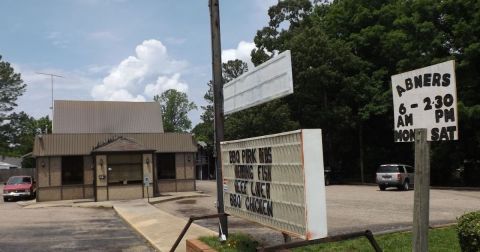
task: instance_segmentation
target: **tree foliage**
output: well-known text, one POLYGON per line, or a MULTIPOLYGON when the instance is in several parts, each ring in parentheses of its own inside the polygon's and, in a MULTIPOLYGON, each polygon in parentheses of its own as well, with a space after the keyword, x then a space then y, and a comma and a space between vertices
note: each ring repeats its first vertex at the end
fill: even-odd
MULTIPOLYGON (((285 50, 291 50, 294 82, 294 94, 281 100, 291 112, 288 119, 298 122, 302 128, 323 128, 325 157, 327 165, 343 169, 359 178, 358 166, 365 164, 366 179, 372 181, 375 169, 380 163, 392 162, 413 163, 412 144, 393 144, 393 118, 390 77, 395 74, 452 59, 456 60, 457 85, 459 102, 460 142, 434 143, 432 161, 432 183, 447 183, 452 171, 459 167, 465 159, 479 160, 480 142, 478 135, 479 116, 480 84, 478 74, 480 66, 480 14, 480 2, 472 0, 452 0, 440 1, 430 0, 400 1, 396 0, 382 1, 378 0, 362 1, 349 0, 325 1, 285 0, 271 7, 268 12, 270 20, 267 26, 259 30, 254 39, 257 48, 252 51, 252 61, 257 65, 285 50)), ((265 120, 273 115, 259 114, 265 120)), ((256 116, 257 121, 263 120, 256 116)))
POLYGON ((33 144, 35 136, 39 134, 44 134, 51 133, 51 129, 52 123, 48 116, 36 119, 28 115, 24 112, 12 113, 4 120, 0 126, 0 149, 2 155, 18 157, 27 154, 33 150, 33 144))
POLYGON ((160 96, 156 95, 154 98, 155 101, 160 103, 162 113, 164 132, 187 132, 191 127, 191 122, 188 117, 188 113, 193 110, 198 108, 196 105, 188 100, 187 94, 173 89, 170 89, 163 92, 160 96))
POLYGON ((15 72, 13 68, 8 62, 2 61, 2 57, 0 54, 0 119, 5 116, 5 113, 13 110, 13 108, 17 106, 16 101, 18 97, 22 95, 25 90, 26 85, 24 84, 20 74, 15 72))

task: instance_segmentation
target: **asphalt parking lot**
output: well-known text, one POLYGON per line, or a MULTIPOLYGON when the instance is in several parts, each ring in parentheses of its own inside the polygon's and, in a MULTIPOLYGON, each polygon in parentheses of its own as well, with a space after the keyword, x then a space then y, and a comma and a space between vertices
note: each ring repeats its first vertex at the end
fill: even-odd
MULTIPOLYGON (((30 209, 24 209, 14 202, 3 202, 3 197, 0 197, 0 251, 105 251, 154 251, 143 238, 136 233, 121 220, 112 209, 84 208, 61 207, 30 209)), ((3 192, 3 184, 0 188, 3 192)))
MULTIPOLYGON (((412 226, 413 214, 413 201, 414 191, 400 191, 392 189, 381 191, 375 186, 362 186, 332 185, 326 187, 327 201, 327 218, 329 235, 333 235, 358 231, 369 229, 376 232, 409 228, 412 226)), ((457 217, 466 212, 480 209, 480 191, 438 190, 432 189, 430 193, 430 225, 437 225, 447 224, 455 222, 457 217)), ((156 204, 157 207, 172 214, 182 215, 186 218, 193 215, 211 214, 217 212, 214 206, 216 192, 214 181, 197 181, 197 190, 201 190, 213 197, 208 197, 173 201, 156 204)), ((265 244, 277 244, 283 242, 281 233, 235 217, 229 217, 229 226, 231 231, 250 234, 265 244)), ((217 232, 217 220, 204 220, 197 223, 217 232)))

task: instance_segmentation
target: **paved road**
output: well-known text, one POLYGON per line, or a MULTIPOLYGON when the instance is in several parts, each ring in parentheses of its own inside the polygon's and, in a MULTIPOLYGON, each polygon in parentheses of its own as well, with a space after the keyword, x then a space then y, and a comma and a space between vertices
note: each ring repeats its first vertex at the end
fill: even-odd
MULTIPOLYGON (((0 197, 0 251, 111 251, 155 251, 141 237, 127 226, 115 213, 112 209, 75 208, 69 207, 42 208, 40 209, 24 209, 14 202, 3 202, 3 197, 0 197)), ((3 193, 3 184, 0 190, 3 193)))
MULTIPOLYGON (((393 190, 381 191, 375 186, 357 186, 334 185, 326 187, 327 201, 328 230, 330 235, 364 230, 369 229, 375 232, 411 227, 413 218, 413 197, 414 191, 401 191, 393 190)), ((445 224, 455 222, 457 217, 468 211, 480 210, 480 191, 435 190, 431 190, 430 209, 430 221, 431 225, 445 224)), ((204 198, 188 199, 157 204, 157 207, 173 214, 180 214, 187 218, 192 215, 198 215, 215 213, 214 202, 216 198, 215 182, 209 181, 197 181, 197 189, 213 196, 204 198)), ((239 231, 250 234, 265 244, 277 244, 283 241, 280 233, 240 219, 230 217, 230 229, 235 232, 239 231)), ((212 220, 197 222, 199 224, 217 231, 217 222, 212 220)))

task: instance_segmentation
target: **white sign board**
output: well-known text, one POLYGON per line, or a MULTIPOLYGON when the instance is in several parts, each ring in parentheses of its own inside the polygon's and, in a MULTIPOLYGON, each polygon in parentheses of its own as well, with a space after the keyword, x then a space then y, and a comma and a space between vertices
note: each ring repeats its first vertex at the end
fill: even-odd
POLYGON ((224 85, 223 91, 224 97, 224 114, 226 115, 276 99, 287 95, 293 93, 293 83, 291 61, 291 55, 289 49, 259 66, 224 85))
POLYGON ((229 214, 243 218, 304 239, 314 239, 327 237, 327 226, 326 203, 324 180, 322 137, 320 129, 308 129, 246 139, 225 142, 221 143, 223 177, 224 185, 224 201, 225 211, 229 214))
POLYGON ((414 129, 425 128, 427 129, 429 141, 435 141, 458 140, 458 126, 456 85, 454 60, 438 64, 392 76, 392 83, 394 118, 394 140, 397 142, 414 142, 414 129))
POLYGON ((144 186, 148 187, 150 184, 150 182, 149 177, 144 177, 144 186))

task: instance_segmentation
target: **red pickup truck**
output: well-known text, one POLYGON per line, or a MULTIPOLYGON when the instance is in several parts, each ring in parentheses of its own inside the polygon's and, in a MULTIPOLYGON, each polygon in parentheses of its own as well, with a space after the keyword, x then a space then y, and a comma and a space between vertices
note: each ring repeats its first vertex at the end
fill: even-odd
POLYGON ((8 201, 11 199, 21 199, 34 198, 36 190, 35 183, 32 177, 28 176, 11 176, 5 184, 3 190, 3 196, 4 202, 8 201))

